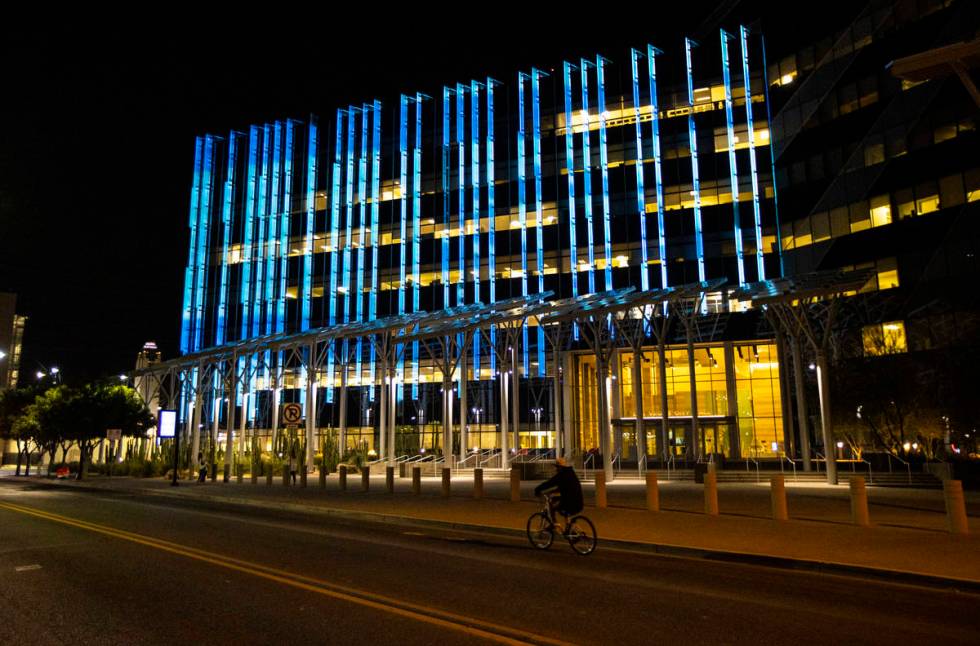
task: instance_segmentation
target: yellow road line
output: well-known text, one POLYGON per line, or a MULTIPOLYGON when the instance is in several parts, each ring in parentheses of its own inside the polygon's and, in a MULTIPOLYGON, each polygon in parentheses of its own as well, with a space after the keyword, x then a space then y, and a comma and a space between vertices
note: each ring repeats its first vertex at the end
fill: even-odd
POLYGON ((570 643, 508 627, 499 627, 484 621, 431 607, 404 601, 314 578, 160 539, 16 504, 0 502, 0 508, 79 528, 176 554, 314 593, 363 606, 503 644, 535 644, 565 645, 570 643))

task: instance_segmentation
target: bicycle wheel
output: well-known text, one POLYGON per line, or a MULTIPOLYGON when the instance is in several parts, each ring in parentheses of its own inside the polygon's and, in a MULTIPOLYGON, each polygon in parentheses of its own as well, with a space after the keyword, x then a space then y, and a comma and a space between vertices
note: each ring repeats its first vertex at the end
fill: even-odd
POLYGON ((554 537, 554 529, 553 525, 546 515, 541 512, 537 512, 529 517, 527 524, 527 536, 529 541, 535 548, 542 549, 548 549, 552 544, 554 537))
POLYGON ((576 516, 570 520, 568 530, 566 537, 570 545, 575 552, 581 555, 587 555, 592 553, 595 549, 597 545, 597 537, 595 528, 592 522, 586 516, 576 516))

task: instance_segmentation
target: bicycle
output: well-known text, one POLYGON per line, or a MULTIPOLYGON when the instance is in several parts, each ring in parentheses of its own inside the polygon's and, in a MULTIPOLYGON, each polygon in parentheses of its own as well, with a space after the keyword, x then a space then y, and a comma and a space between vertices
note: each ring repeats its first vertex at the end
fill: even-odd
MULTIPOLYGON (((542 550, 547 549, 552 545, 556 531, 559 527, 555 520, 551 502, 552 496, 546 494, 542 495, 544 506, 542 511, 533 513, 527 521, 527 534, 529 542, 536 548, 542 550)), ((569 516, 565 515, 565 527, 561 533, 575 552, 583 556, 591 554, 597 546, 597 537, 595 528, 590 519, 580 514, 569 516)))

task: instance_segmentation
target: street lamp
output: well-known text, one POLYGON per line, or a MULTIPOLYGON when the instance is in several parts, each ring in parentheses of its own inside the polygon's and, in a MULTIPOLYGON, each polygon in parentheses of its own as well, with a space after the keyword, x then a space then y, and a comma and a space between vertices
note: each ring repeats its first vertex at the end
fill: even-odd
POLYGON ((128 381, 128 379, 127 375, 123 374, 118 375, 120 382, 122 382, 124 383, 128 381))

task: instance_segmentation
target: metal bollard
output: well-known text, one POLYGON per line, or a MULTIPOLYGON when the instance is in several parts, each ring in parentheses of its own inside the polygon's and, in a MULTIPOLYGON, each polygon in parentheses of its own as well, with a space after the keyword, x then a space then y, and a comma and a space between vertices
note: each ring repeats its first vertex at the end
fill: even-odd
POLYGON ((519 502, 521 499, 521 493, 520 489, 521 475, 520 467, 512 465, 510 473, 510 500, 513 502, 519 502))
POLYGON ((363 492, 368 492, 370 488, 370 466, 364 465, 361 471, 361 486, 363 492))
POLYGON ((394 466, 388 465, 390 466, 386 466, 386 491, 389 493, 394 493, 394 466))
POLYGON ((475 468, 473 474, 474 478, 473 489, 473 497, 476 499, 481 499, 484 495, 483 472, 483 468, 475 468))
POLYGON ((852 476, 850 479, 850 500, 852 520, 856 525, 867 527, 871 525, 869 517, 867 494, 864 476, 852 476))
POLYGON ((445 467, 441 469, 442 483, 442 493, 443 497, 450 497, 451 493, 451 469, 445 467))
POLYGON ((655 512, 660 510, 659 490, 657 473, 654 471, 648 471, 646 474, 646 500, 647 510, 655 512))
POLYGON ((300 469, 299 473, 300 477, 300 488, 306 488, 307 486, 308 474, 307 469, 304 464, 300 469))
POLYGON ((243 466, 239 465, 236 468, 236 482, 239 484, 243 483, 244 471, 243 466))
POLYGON ((326 484, 327 470, 325 466, 321 464, 319 467, 319 486, 322 490, 326 488, 326 484))
POLYGON ((212 482, 216 482, 217 476, 217 462, 212 462, 210 466, 210 478, 212 482))
POLYGON ((286 486, 290 486, 290 477, 289 466, 288 462, 282 465, 282 484, 286 486))
POLYGON ((705 514, 710 515, 718 515, 719 511, 717 485, 717 476, 715 472, 710 471, 704 475, 704 506, 705 514))
POLYGON ((594 487, 595 491, 595 504, 597 508, 607 508, 607 496, 606 489, 605 472, 600 470, 595 473, 594 487))
POLYGON ((962 486, 962 482, 958 480, 945 480, 943 483, 943 488, 947 518, 947 524, 950 533, 959 534, 968 534, 969 530, 964 497, 962 486))
POLYGON ((772 518, 775 520, 788 520, 788 510, 785 486, 785 480, 783 475, 775 475, 771 477, 771 496, 772 518))
POLYGON ((339 485, 339 491, 347 491, 347 465, 340 465, 338 469, 339 485))
POLYGON ((271 464, 265 464, 265 474, 266 486, 271 486, 273 483, 274 474, 273 469, 271 464))
POLYGON ((258 478, 258 471, 257 467, 258 465, 253 462, 250 472, 250 484, 257 484, 258 478))
POLYGON ((412 469, 412 490, 413 494, 417 495, 421 494, 421 467, 415 465, 412 469))

